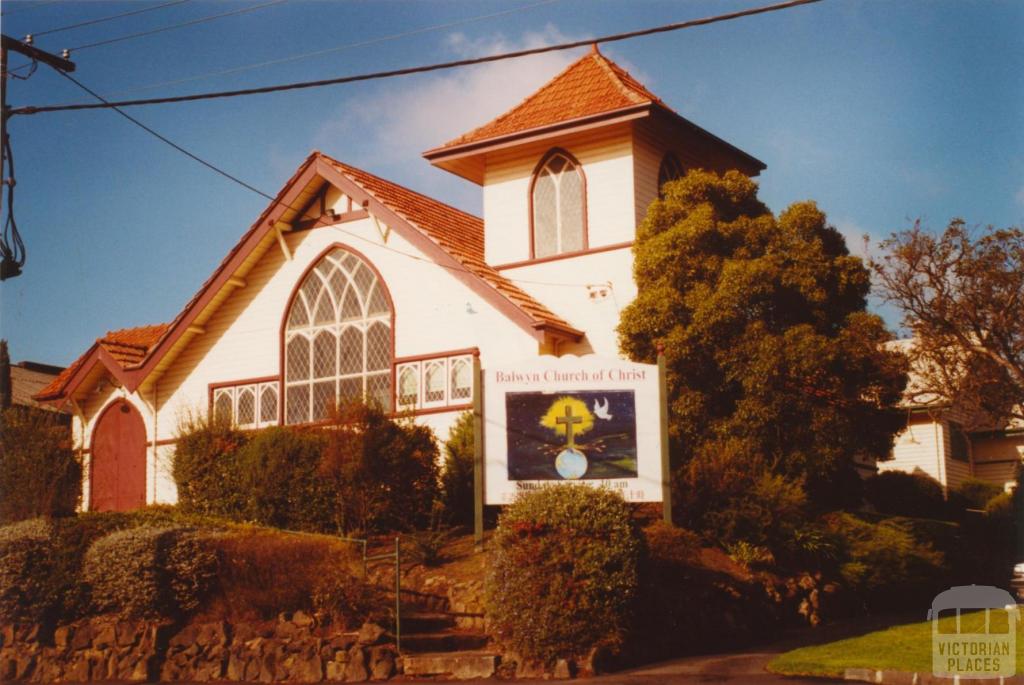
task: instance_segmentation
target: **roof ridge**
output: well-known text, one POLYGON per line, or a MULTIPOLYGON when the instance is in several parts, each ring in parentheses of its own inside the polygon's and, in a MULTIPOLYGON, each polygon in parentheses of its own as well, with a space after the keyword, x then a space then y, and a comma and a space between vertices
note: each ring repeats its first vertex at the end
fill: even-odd
MULTIPOLYGON (((324 153, 318 153, 325 159, 344 168, 351 169, 371 177, 379 181, 401 189, 412 194, 416 195, 421 198, 456 212, 468 218, 482 222, 483 218, 416 190, 382 177, 366 170, 338 160, 324 153)), ((377 199, 383 202, 380 197, 377 199)))
POLYGON ((628 76, 630 80, 635 81, 628 73, 628 72, 612 62, 601 53, 596 51, 588 55, 593 58, 602 69, 608 72, 613 82, 627 98, 631 99, 637 104, 644 104, 648 102, 660 102, 653 94, 641 92, 635 87, 624 82, 623 75, 628 76))
POLYGON ((470 138, 479 131, 509 118, 518 110, 539 96, 553 83, 563 77, 595 54, 592 49, 584 55, 564 68, 557 74, 549 79, 537 89, 496 117, 441 145, 441 149, 470 138))

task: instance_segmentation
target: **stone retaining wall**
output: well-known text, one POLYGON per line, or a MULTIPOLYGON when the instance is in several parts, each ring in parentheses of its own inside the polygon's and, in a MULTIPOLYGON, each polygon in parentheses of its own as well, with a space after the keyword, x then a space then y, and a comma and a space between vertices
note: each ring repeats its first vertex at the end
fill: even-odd
POLYGON ((119 620, 115 617, 97 617, 58 627, 50 635, 35 625, 8 625, 0 627, 0 681, 55 682, 122 681, 131 682, 173 681, 318 682, 359 682, 389 679, 401 666, 392 644, 387 644, 384 628, 369 623, 357 633, 332 633, 319 628, 311 616, 298 612, 281 615, 276 623, 232 625, 222 621, 175 626, 164 623, 119 620))

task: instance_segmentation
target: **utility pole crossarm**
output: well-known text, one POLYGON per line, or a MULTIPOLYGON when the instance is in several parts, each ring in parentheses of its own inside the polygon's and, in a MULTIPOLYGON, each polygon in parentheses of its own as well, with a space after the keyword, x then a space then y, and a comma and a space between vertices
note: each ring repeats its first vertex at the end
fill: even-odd
POLYGON ((28 58, 42 62, 53 68, 66 72, 74 72, 76 67, 74 63, 67 59, 49 53, 5 35, 2 35, 2 48, 6 51, 16 52, 28 58))

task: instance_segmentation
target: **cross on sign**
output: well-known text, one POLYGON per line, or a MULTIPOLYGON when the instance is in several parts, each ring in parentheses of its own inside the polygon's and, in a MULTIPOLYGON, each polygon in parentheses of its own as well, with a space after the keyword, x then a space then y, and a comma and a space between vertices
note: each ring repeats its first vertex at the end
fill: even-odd
POLYGON ((556 417, 556 424, 565 425, 567 441, 567 447, 574 447, 574 432, 573 428, 574 424, 583 423, 583 417, 573 416, 571 406, 567 404, 565 408, 565 417, 556 417))

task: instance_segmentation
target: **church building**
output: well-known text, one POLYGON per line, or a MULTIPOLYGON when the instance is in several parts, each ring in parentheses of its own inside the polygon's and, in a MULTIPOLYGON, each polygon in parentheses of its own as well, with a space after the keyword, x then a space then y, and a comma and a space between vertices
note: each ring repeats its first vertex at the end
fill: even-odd
POLYGON ((484 194, 482 219, 316 151, 309 156, 172 322, 108 332, 35 397, 73 413, 75 439, 85 462, 83 509, 118 510, 177 500, 171 469, 176 431, 183 416, 201 411, 227 415, 241 429, 320 422, 338 400, 362 397, 430 426, 442 441, 458 415, 471 407, 474 355, 484 367, 539 355, 586 354, 619 355, 615 331, 621 309, 635 297, 631 250, 638 226, 662 184, 690 168, 737 170, 755 177, 766 165, 684 118, 595 48, 512 109, 476 129, 423 154, 435 166, 478 185, 484 194))

